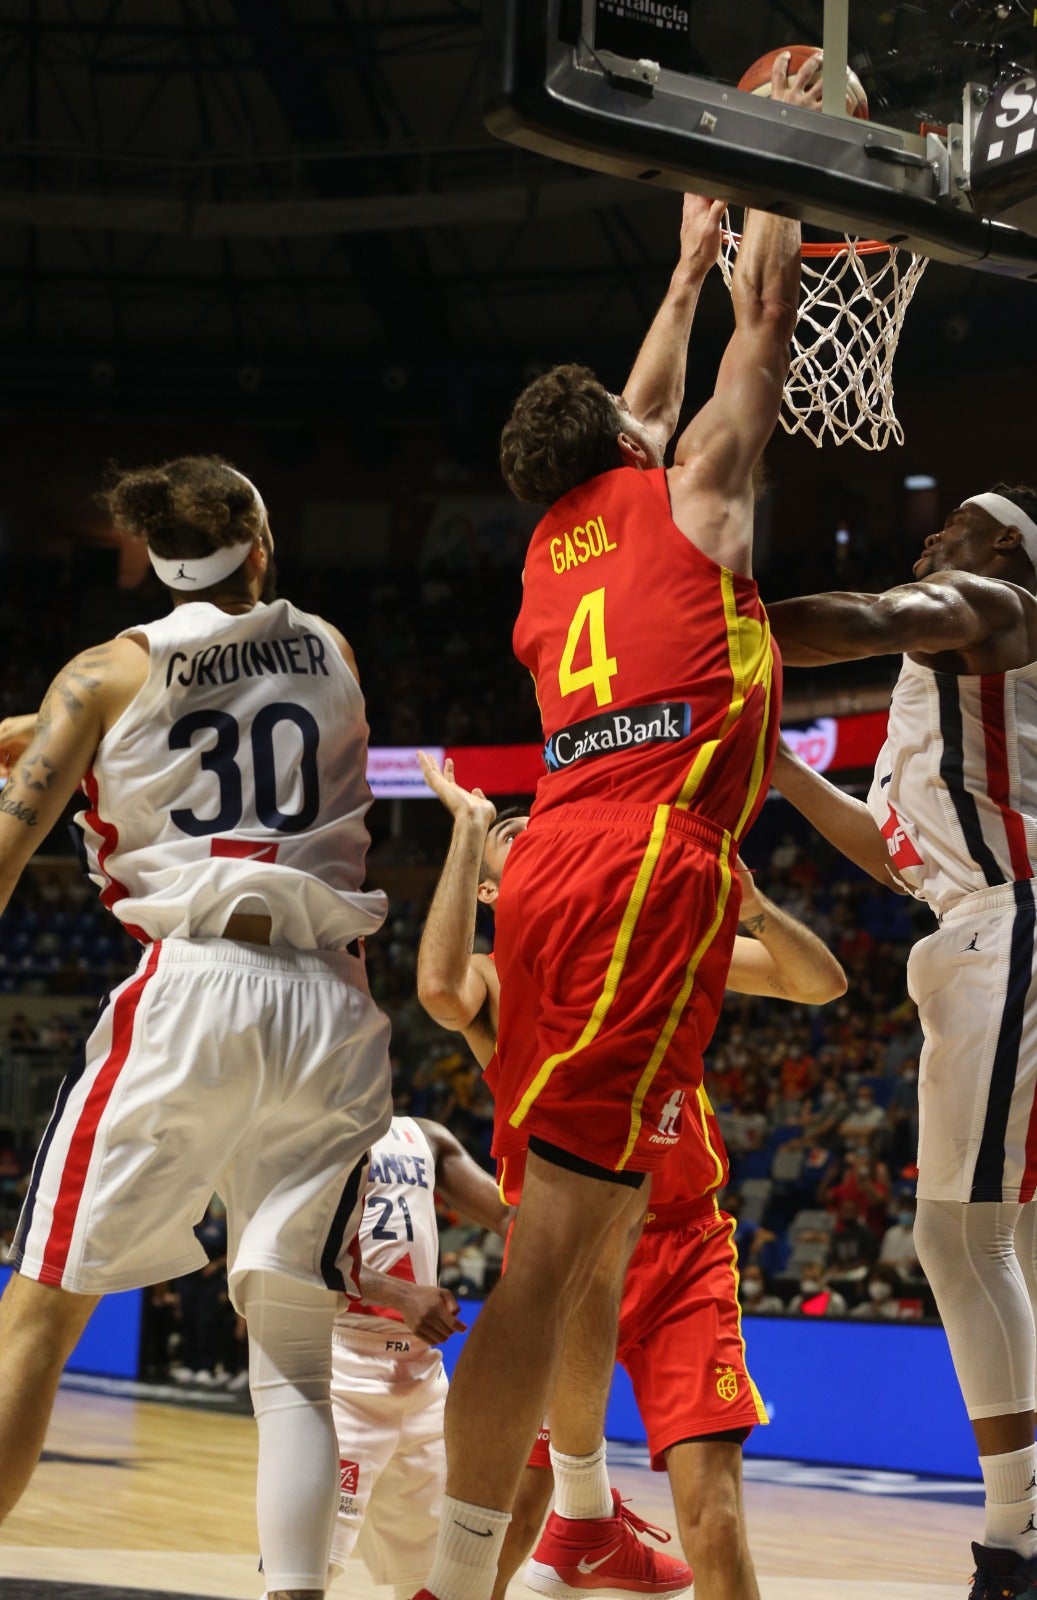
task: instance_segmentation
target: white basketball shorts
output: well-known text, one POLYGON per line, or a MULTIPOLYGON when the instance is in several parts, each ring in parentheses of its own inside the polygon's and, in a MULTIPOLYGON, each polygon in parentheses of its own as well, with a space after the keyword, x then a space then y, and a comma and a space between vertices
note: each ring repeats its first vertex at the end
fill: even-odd
POLYGON ((232 1298, 243 1273, 258 1268, 350 1292, 369 1146, 388 1129, 391 1113, 388 1022, 369 996, 362 960, 340 951, 298 952, 214 940, 167 940, 146 947, 136 973, 110 994, 86 1047, 84 1064, 65 1079, 35 1161, 10 1260, 20 1273, 45 1283, 89 1294, 129 1289, 180 1275, 204 1265, 207 1256, 192 1232, 214 1190, 227 1202, 228 1268, 232 1298))
MULTIPOLYGON (((384 1335, 351 1331, 347 1337, 335 1331, 332 1348, 332 1402, 340 1455, 341 1488, 340 1505, 332 1539, 331 1563, 343 1567, 353 1553, 363 1560, 375 1584, 422 1586, 432 1565, 446 1474, 443 1419, 448 1384, 438 1350, 424 1347, 386 1354, 384 1335)), ((406 1344, 410 1338, 401 1324, 399 1343, 406 1344)))
POLYGON ((1012 1202, 1032 1200, 1037 1189, 1037 981, 1035 977, 1035 910, 1032 883, 1026 881, 970 895, 944 915, 940 927, 913 947, 907 967, 908 990, 917 1004, 925 1038, 919 1073, 919 1198, 939 1200, 1012 1202))

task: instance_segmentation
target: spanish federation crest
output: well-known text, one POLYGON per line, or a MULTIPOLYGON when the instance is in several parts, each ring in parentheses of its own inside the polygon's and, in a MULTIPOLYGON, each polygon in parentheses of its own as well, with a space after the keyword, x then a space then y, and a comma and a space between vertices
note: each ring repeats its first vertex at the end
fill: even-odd
POLYGON ((716 1389, 719 1397, 726 1402, 731 1403, 738 1397, 738 1376, 731 1366, 719 1366, 715 1368, 717 1374, 716 1389))

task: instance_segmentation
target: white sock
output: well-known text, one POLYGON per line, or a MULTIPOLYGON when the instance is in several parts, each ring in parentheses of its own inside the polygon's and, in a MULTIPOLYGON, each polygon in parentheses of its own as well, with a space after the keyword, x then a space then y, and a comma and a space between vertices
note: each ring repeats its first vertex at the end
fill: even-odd
POLYGON ((614 1515, 614 1507, 606 1463, 606 1448, 604 1440, 593 1454, 585 1456, 571 1456, 557 1452, 552 1443, 549 1447, 555 1482, 554 1509, 560 1516, 571 1519, 592 1519, 609 1518, 614 1515))
POLYGON ((1032 1444, 1017 1451, 979 1457, 984 1482, 986 1499, 985 1545, 1014 1550, 1027 1558, 1037 1555, 1037 1445, 1032 1444))
POLYGON ((439 1600, 488 1600, 496 1578, 498 1558, 511 1517, 510 1513, 478 1506, 444 1495, 435 1560, 425 1587, 439 1600))

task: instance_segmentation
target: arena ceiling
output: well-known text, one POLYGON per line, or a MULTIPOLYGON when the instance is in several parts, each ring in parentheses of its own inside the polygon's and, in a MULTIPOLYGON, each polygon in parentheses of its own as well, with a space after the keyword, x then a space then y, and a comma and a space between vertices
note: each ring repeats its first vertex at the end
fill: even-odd
MULTIPOLYGON (((240 410, 392 404, 409 389, 434 407, 438 386, 473 368, 519 370, 533 363, 618 348, 629 355, 665 285, 675 255, 678 197, 548 162, 494 140, 480 121, 480 0, 10 0, 0 6, 0 406, 85 404, 114 411, 231 404, 240 410)), ((931 364, 937 346, 953 361, 1017 343, 1018 308, 1035 305, 1033 285, 996 285, 974 273, 933 266, 923 287, 917 341, 931 364)))

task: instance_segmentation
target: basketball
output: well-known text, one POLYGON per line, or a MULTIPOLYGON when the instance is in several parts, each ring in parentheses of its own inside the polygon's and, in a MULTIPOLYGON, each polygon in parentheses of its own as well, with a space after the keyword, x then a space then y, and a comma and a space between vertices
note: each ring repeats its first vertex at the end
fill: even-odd
MULTIPOLYGON (((776 59, 787 51, 789 55, 788 73, 792 76, 814 53, 821 54, 819 47, 797 44, 770 51, 756 60, 740 78, 737 88, 765 97, 770 97, 772 68, 776 59)), ((869 114, 867 97, 862 84, 854 72, 848 66, 847 71, 846 111, 849 115, 861 119, 867 119, 869 114)))

